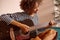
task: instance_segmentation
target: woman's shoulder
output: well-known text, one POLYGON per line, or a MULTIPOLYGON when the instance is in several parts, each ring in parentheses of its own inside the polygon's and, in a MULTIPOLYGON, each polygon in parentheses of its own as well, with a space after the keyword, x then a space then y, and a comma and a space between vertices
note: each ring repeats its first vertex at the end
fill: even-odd
POLYGON ((15 15, 24 14, 24 12, 15 12, 13 13, 8 13, 4 14, 6 13, 0 15, 1 16, 5 16, 6 15, 10 16, 11 15, 15 15))

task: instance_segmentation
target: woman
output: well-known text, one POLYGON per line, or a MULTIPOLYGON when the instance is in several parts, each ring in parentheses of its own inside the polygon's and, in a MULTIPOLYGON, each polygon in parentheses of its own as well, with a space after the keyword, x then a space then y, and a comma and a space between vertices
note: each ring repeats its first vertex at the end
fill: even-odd
MULTIPOLYGON (((8 26, 10 24, 14 25, 22 30, 24 33, 29 32, 29 31, 31 27, 29 26, 33 26, 38 24, 38 18, 37 14, 38 8, 42 0, 21 0, 21 5, 20 3, 21 9, 25 12, 18 12, 11 14, 5 14, 0 16, 1 20, 6 22, 8 26), (33 23, 34 24, 30 25, 25 24, 26 22, 24 24, 19 21, 24 21, 25 20, 28 19, 32 21, 33 23)), ((15 34, 17 37, 18 34, 21 35, 20 33, 22 32, 15 34)), ((27 22, 28 24, 30 23, 28 22, 27 22)), ((20 40, 21 40, 21 39, 20 38, 20 40)))

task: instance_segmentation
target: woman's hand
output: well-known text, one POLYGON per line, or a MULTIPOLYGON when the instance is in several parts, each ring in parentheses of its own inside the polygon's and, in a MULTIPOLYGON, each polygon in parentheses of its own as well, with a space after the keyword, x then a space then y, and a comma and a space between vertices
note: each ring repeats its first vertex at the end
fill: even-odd
POLYGON ((26 25, 23 24, 22 28, 21 26, 21 30, 25 33, 29 32, 30 31, 30 27, 26 25))
POLYGON ((15 40, 15 37, 13 28, 10 28, 10 34, 11 40, 15 40))

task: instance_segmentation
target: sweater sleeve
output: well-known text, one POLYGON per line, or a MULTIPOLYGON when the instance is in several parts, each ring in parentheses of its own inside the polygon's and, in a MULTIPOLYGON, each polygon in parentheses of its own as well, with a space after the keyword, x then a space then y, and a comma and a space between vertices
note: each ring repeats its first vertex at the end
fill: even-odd
POLYGON ((1 15, 0 18, 1 20, 6 22, 8 26, 14 19, 12 19, 9 15, 5 14, 1 15))

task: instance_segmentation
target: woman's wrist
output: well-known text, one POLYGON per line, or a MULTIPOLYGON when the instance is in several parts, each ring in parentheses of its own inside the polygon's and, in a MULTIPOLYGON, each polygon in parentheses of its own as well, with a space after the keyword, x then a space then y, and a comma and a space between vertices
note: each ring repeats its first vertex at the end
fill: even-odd
POLYGON ((20 28, 24 28, 23 27, 24 24, 22 24, 17 21, 13 20, 11 23, 11 24, 16 26, 20 28))

